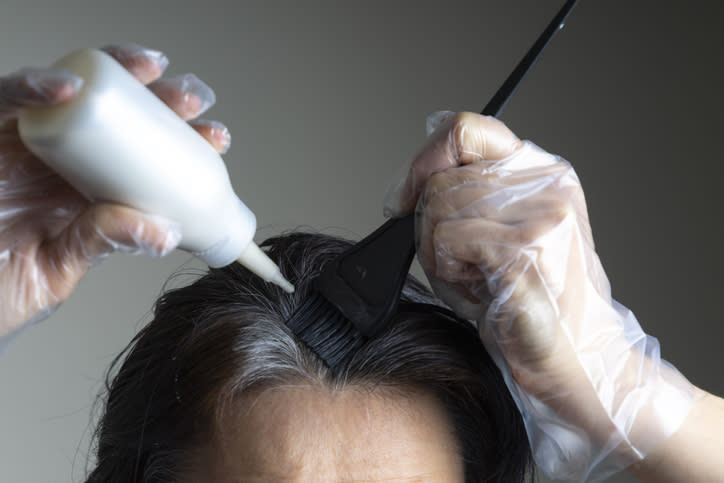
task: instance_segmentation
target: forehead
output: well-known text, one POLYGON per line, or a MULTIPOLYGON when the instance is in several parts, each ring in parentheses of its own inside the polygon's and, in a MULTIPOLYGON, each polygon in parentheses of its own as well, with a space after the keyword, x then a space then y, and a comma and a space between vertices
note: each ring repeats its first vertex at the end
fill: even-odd
POLYGON ((332 392, 326 389, 299 386, 273 389, 246 399, 235 414, 224 416, 214 442, 204 452, 198 469, 205 474, 198 481, 239 482, 274 481, 295 482, 384 481, 458 483, 463 481, 463 468, 451 427, 442 408, 434 397, 422 393, 406 396, 349 389, 332 392))

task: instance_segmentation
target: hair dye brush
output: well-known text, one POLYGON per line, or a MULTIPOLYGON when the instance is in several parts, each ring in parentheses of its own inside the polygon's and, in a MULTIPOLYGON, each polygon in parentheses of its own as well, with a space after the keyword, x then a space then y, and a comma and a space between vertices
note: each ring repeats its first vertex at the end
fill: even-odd
MULTIPOLYGON (((415 252, 415 231, 414 214, 401 218, 389 220, 371 234, 327 264, 313 283, 315 291, 287 322, 287 326, 332 368, 344 361, 363 345, 365 341, 383 328, 394 313, 415 252)), ((525 76, 549 43, 579 0, 568 0, 485 107, 480 114, 497 117, 501 112, 525 76)))

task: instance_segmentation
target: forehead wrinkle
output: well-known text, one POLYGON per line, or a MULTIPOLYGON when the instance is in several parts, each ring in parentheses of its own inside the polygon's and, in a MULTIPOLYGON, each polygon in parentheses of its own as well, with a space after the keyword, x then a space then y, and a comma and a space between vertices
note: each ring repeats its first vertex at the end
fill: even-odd
POLYGON ((300 382, 298 383, 287 383, 263 387, 249 391, 239 400, 239 406, 242 406, 245 414, 243 415, 247 416, 254 410, 257 402, 271 392, 280 392, 301 389, 306 389, 314 387, 307 382, 300 382))
POLYGON ((345 482, 354 483, 370 483, 381 482, 392 483, 396 482, 405 483, 415 483, 430 482, 435 481, 431 479, 434 475, 427 473, 419 473, 407 476, 393 477, 387 477, 383 479, 368 479, 370 478, 360 479, 344 480, 345 482))
MULTIPOLYGON (((365 434, 367 445, 363 447, 370 451, 343 451, 345 457, 337 467, 365 468, 365 477, 359 480, 359 474, 350 473, 343 481, 435 481, 431 473, 415 471, 410 474, 391 478, 387 476, 381 479, 377 472, 402 461, 414 461, 417 455, 408 438, 409 433, 405 432, 399 439, 397 434, 384 433, 387 441, 393 443, 393 447, 375 445, 374 435, 365 434)), ((383 427, 391 427, 400 422, 399 415, 403 414, 404 423, 419 424, 418 428, 424 427, 431 422, 424 418, 420 407, 415 407, 416 400, 412 390, 400 391, 399 387, 392 391, 366 393, 369 397, 354 402, 364 405, 364 413, 355 415, 369 423, 374 420, 375 424, 382 422, 383 427)), ((435 433, 433 444, 438 444, 442 447, 450 449, 452 453, 457 454, 457 444, 451 431, 447 431, 454 443, 449 445, 444 435, 439 441, 435 433)), ((426 403, 439 403, 431 394, 415 390, 418 398, 426 398, 426 403)), ((361 445, 359 440, 341 440, 340 447, 353 447, 361 445)), ((423 430, 423 434, 415 434, 417 440, 430 439, 430 434, 423 430)))
POLYGON ((341 391, 302 382, 264 388, 237 400, 239 413, 227 415, 226 423, 220 427, 222 451, 215 453, 215 457, 223 456, 230 473, 244 473, 242 480, 213 479, 217 481, 352 482, 362 481, 375 482, 452 481, 448 478, 440 479, 440 470, 424 466, 431 461, 438 465, 446 459, 435 453, 449 452, 448 426, 443 423, 444 415, 436 398, 427 392, 398 388, 349 387, 341 391))
MULTIPOLYGON (((274 481, 294 481, 297 474, 304 474, 307 463, 304 459, 304 452, 294 451, 298 447, 290 443, 294 441, 295 435, 289 420, 291 416, 279 399, 269 395, 284 389, 291 390, 309 387, 307 385, 288 384, 284 386, 259 388, 246 394, 242 398, 238 398, 234 408, 230 407, 219 423, 214 435, 214 459, 218 462, 219 456, 224 464, 242 459, 246 467, 245 479, 262 478, 258 481, 269 481, 267 477, 274 476, 274 481), (254 444, 248 445, 240 457, 235 442, 246 438, 254 440, 254 444), (283 461, 283 468, 275 467, 274 461, 283 461), (256 416, 259 410, 264 417, 256 416), (268 437, 257 437, 262 434, 268 437)), ((306 447, 314 448, 313 441, 306 441, 306 447)))

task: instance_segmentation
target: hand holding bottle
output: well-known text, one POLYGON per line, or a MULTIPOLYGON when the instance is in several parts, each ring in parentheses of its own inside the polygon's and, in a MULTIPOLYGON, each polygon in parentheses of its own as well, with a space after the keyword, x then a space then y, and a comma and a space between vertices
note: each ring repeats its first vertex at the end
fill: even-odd
MULTIPOLYGON (((115 250, 161 257, 174 249, 180 238, 180 228, 169 220, 146 214, 122 205, 109 203, 91 203, 39 160, 24 146, 18 134, 16 116, 21 107, 51 105, 71 100, 82 85, 82 80, 69 71, 46 69, 25 69, 0 79, 0 337, 10 334, 32 321, 42 320, 68 297, 89 267, 115 250)), ((225 152, 230 142, 228 130, 221 123, 195 119, 215 102, 213 91, 191 73, 172 79, 159 79, 168 62, 163 54, 133 44, 121 47, 113 46, 104 49, 194 128, 219 152, 225 152)))

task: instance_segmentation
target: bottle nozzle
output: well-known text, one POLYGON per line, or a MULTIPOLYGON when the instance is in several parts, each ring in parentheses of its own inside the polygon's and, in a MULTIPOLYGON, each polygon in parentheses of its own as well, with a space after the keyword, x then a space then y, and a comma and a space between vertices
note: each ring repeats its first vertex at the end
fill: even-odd
POLYGON ((292 293, 295 291, 295 287, 287 280, 282 276, 281 272, 278 272, 276 276, 272 277, 272 279, 268 281, 281 287, 284 291, 288 293, 292 293))
POLYGON ((294 286, 284 278, 278 266, 252 241, 237 260, 240 263, 250 270, 258 275, 268 282, 273 283, 281 287, 286 293, 294 293, 294 286))

